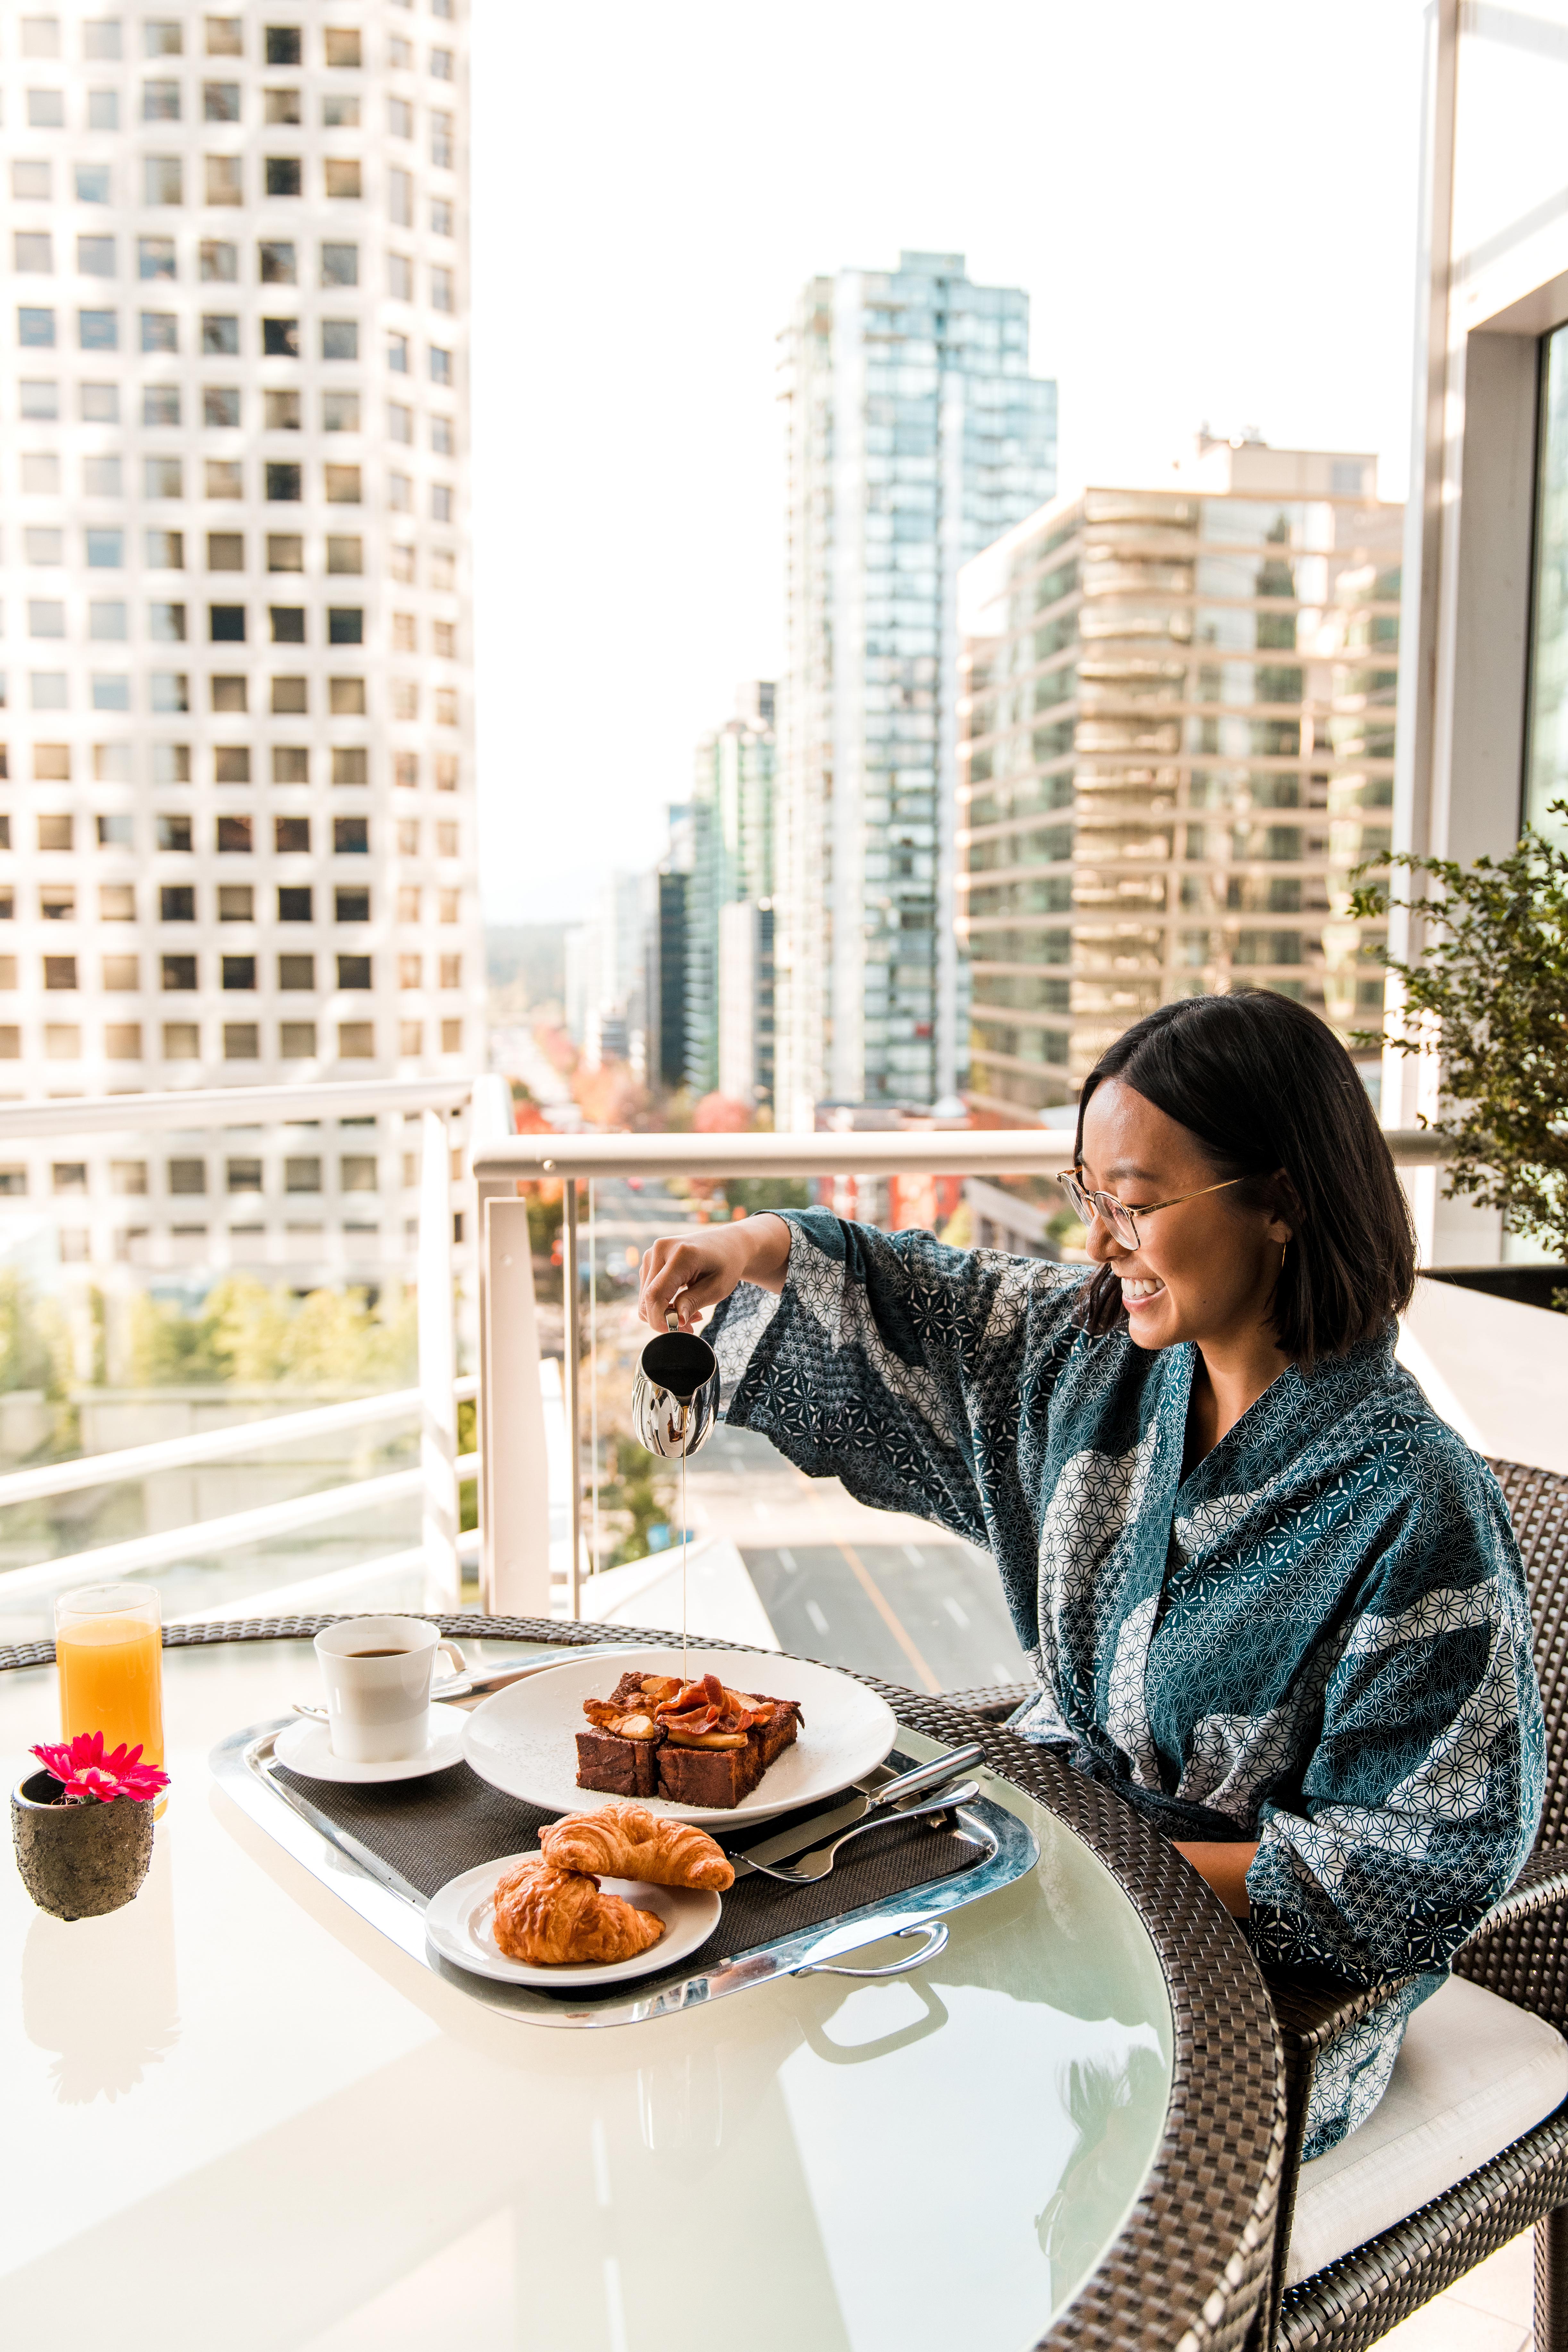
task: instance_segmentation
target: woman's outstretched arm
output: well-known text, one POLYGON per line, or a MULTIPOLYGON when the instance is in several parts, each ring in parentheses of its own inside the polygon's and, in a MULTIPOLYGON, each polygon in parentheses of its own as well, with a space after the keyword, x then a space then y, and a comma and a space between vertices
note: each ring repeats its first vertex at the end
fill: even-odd
POLYGON ((925 1229, 888 1234, 817 1210, 757 1216, 657 1243, 643 1260, 643 1313, 658 1328, 671 1309, 685 1320, 716 1305, 708 1332, 727 1382, 727 1419, 764 1433, 809 1475, 839 1477, 858 1500, 928 1517, 998 1557, 995 1515, 1000 1505, 1018 1531, 1019 1586, 1034 1587, 1032 1496, 1019 1486, 1017 1433, 1026 1412, 1040 1425, 1051 1383, 1077 1329, 1071 1313, 1082 1278, 1076 1269, 945 1245, 925 1229))

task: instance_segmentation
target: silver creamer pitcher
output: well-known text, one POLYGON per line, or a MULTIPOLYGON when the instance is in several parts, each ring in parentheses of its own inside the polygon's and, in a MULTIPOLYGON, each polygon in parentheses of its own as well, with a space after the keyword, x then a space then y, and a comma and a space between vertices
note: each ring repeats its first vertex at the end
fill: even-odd
POLYGON ((680 1458, 695 1452, 705 1443, 717 1418, 720 1397, 720 1377, 716 1353, 705 1339, 679 1328, 677 1318, 670 1313, 665 1332, 653 1336, 643 1348, 635 1377, 632 1408, 633 1431, 649 1452, 665 1458, 680 1458))

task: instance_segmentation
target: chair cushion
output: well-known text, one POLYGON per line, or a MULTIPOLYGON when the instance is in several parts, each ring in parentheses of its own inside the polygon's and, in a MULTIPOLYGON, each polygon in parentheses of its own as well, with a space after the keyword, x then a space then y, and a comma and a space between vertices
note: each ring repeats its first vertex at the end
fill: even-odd
POLYGON ((1470 2173, 1552 2113, 1568 2095, 1568 2042, 1545 2021, 1457 1976, 1413 2012, 1385 2095, 1367 2121, 1342 2143, 1301 2167, 1286 2272, 1286 2285, 1294 2285, 1414 2212, 1470 2173))

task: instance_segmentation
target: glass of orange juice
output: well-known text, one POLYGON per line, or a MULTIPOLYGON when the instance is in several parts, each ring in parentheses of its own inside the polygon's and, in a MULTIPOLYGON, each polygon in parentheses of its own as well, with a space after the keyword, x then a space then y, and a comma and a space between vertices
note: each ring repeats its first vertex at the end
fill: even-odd
POLYGON ((164 1757, 162 1693, 161 1611, 158 1591, 141 1583, 121 1582, 86 1587, 58 1595, 54 1612, 63 1739, 101 1730, 107 1753, 123 1743, 141 1747, 143 1763, 162 1767, 164 1757))

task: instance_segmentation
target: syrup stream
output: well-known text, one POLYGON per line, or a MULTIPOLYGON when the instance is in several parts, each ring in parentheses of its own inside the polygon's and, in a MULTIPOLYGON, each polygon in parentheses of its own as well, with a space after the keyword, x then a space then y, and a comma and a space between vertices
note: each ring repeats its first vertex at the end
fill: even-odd
POLYGON ((689 1683, 689 1664, 687 1654, 687 1554, 689 1544, 689 1528, 687 1521, 686 1489, 686 1450, 683 1448, 681 1458, 682 1570, 683 1658, 683 1683, 689 1683))

